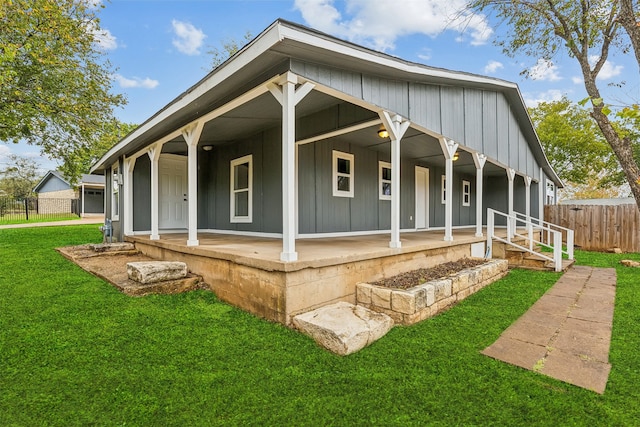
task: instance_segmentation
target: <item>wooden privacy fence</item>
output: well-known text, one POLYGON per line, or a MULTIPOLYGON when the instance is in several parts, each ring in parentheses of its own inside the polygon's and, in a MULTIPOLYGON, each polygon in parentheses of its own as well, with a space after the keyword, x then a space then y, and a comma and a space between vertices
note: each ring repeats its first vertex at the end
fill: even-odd
POLYGON ((545 206, 544 215, 546 221, 575 230, 575 247, 583 249, 597 251, 606 251, 616 247, 625 252, 640 252, 640 212, 635 204, 627 204, 614 206, 598 205, 553 205, 545 206))

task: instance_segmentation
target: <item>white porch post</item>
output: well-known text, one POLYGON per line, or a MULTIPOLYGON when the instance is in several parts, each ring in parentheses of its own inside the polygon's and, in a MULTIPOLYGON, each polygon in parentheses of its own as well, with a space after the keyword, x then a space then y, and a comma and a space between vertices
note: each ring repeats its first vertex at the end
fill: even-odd
POLYGON ((158 164, 160 155, 162 148, 162 144, 157 144, 150 147, 148 153, 151 160, 151 231, 150 240, 160 240, 159 231, 159 215, 158 211, 159 207, 159 194, 158 171, 159 167, 158 164))
POLYGON ((197 147, 204 125, 204 121, 197 121, 194 125, 182 130, 182 135, 188 147, 188 235, 187 246, 198 246, 199 242, 197 236, 197 209, 198 205, 197 192, 197 147))
POLYGON ((288 72, 278 81, 278 85, 269 85, 269 90, 282 106, 282 186, 283 206, 282 219, 283 249, 280 256, 281 261, 295 261, 299 258, 295 248, 296 222, 296 177, 295 134, 295 106, 313 89, 314 85, 308 82, 305 83, 296 90, 298 79, 295 74, 288 72))
POLYGON ((526 176, 524 177, 525 187, 525 213, 528 224, 529 223, 531 222, 531 193, 530 195, 532 178, 530 176, 526 176))
POLYGON ((544 181, 544 175, 543 170, 544 169, 540 168, 540 177, 538 183, 539 211, 539 217, 540 225, 543 225, 544 217, 544 211, 545 193, 546 185, 544 181))
POLYGON ((483 237, 482 226, 483 202, 483 168, 486 162, 487 158, 484 154, 476 153, 472 153, 472 156, 476 169, 476 237, 483 237))
POLYGON ((384 126, 389 133, 391 141, 391 237, 389 245, 390 248, 401 248, 400 233, 400 171, 401 167, 400 160, 400 141, 411 123, 397 114, 392 118, 389 112, 384 111, 379 114, 384 126))
POLYGON ((445 157, 445 230, 444 241, 453 241, 452 228, 452 217, 453 199, 452 195, 453 183, 453 156, 458 148, 459 144, 453 141, 442 137, 439 141, 445 157))
MULTIPOLYGON (((510 217, 514 215, 514 211, 513 207, 514 203, 514 186, 515 170, 511 168, 507 168, 506 171, 508 179, 508 214, 510 217)), ((508 232, 510 237, 514 236, 516 224, 509 219, 507 222, 508 228, 508 232)))
POLYGON ((136 158, 127 158, 124 162, 124 186, 123 190, 124 194, 124 235, 133 235, 133 173, 136 162, 136 158))

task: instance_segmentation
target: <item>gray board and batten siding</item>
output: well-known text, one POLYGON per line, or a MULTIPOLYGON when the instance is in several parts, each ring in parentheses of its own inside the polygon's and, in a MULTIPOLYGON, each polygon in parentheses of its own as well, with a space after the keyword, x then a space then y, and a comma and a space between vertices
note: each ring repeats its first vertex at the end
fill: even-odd
MULTIPOLYGON (((393 80, 319 65, 292 59, 291 70, 295 73, 353 97, 408 118, 413 123, 454 140, 463 146, 483 154, 536 180, 540 178, 540 164, 544 164, 544 158, 536 159, 509 101, 501 91, 484 90, 471 87, 438 85, 418 82, 393 80)), ((535 134, 530 134, 530 142, 536 145, 535 134)))

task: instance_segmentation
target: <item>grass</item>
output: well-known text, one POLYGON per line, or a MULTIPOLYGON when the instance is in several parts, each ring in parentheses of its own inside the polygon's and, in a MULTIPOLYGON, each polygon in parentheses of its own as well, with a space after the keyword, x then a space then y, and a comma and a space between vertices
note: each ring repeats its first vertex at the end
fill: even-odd
POLYGON ((613 366, 604 396, 485 357, 479 352, 491 343, 556 281, 559 274, 516 270, 445 313, 412 327, 397 327, 375 344, 347 357, 338 357, 318 347, 312 340, 286 327, 264 321, 219 301, 211 292, 201 291, 169 296, 128 297, 59 256, 52 248, 102 239, 94 225, 0 230, 0 426, 55 426, 96 425, 104 426, 319 425, 627 425, 636 425, 640 416, 638 384, 640 380, 640 294, 637 289, 640 271, 616 264, 622 258, 640 259, 640 255, 577 253, 578 263, 618 269, 618 285, 610 361, 613 366))
MULTIPOLYGON (((25 218, 16 219, 20 214, 15 215, 9 214, 4 217, 0 217, 0 225, 5 225, 22 224, 42 222, 49 222, 71 220, 75 220, 79 219, 79 216, 74 214, 45 214, 29 213, 29 220, 23 219, 25 218)), ((21 214, 23 216, 25 214, 21 214)))

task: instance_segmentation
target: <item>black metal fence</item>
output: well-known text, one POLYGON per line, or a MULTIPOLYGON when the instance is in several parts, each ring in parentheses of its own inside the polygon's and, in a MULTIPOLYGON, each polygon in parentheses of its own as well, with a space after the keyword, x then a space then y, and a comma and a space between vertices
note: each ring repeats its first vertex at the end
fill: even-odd
POLYGON ((9 196, 0 196, 0 224, 12 222, 30 221, 37 222, 51 220, 71 218, 80 216, 80 203, 79 199, 48 198, 39 198, 35 197, 25 198, 17 198, 9 196))

